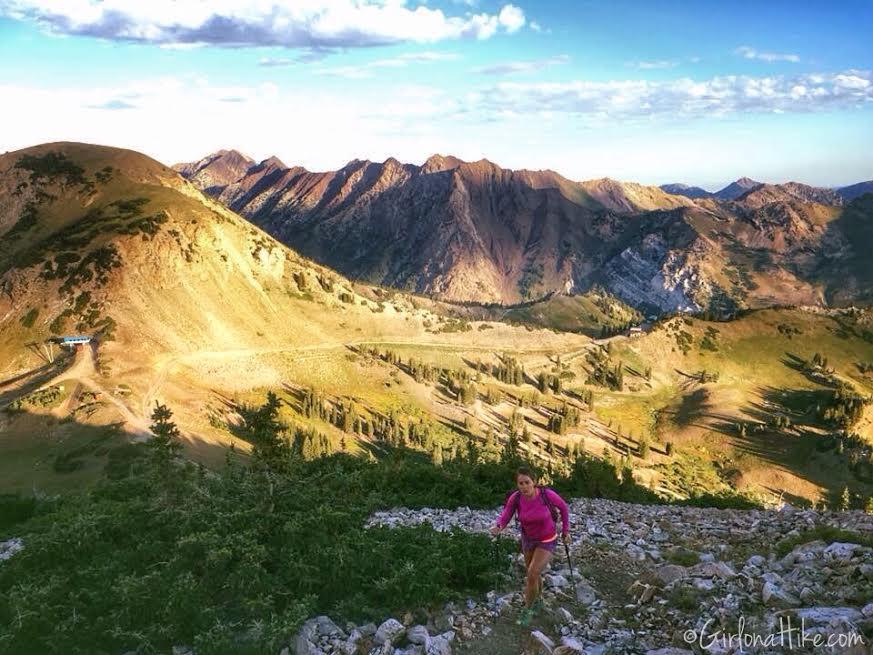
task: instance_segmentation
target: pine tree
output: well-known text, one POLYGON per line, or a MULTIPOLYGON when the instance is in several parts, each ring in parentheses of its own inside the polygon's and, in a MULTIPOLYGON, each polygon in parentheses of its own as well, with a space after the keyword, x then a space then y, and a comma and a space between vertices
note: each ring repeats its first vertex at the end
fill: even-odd
POLYGON ((290 444, 285 437, 285 428, 278 419, 280 401, 277 395, 272 391, 267 394, 266 403, 248 417, 244 427, 248 438, 253 444, 253 456, 256 461, 270 468, 282 468, 286 466, 291 452, 290 444))
POLYGON ((153 437, 148 444, 152 455, 152 460, 158 467, 166 469, 179 453, 181 449, 181 445, 178 440, 181 432, 172 420, 173 412, 166 406, 156 402, 156 406, 151 416, 152 423, 150 427, 153 437))
POLYGON ((650 445, 648 440, 645 436, 641 437, 639 448, 640 448, 640 458, 644 459, 644 460, 648 459, 650 452, 650 445))
POLYGON ((844 486, 837 499, 836 500, 834 508, 837 511, 848 511, 850 506, 850 493, 848 487, 844 486))
POLYGON ((472 439, 467 442, 467 460, 469 464, 474 465, 478 464, 479 456, 479 450, 476 444, 472 439))

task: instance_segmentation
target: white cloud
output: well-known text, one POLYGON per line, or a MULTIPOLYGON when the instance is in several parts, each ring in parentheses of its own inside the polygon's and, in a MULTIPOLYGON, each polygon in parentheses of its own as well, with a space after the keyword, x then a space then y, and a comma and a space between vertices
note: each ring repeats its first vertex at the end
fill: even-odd
POLYGON ((852 108, 873 101, 873 72, 853 70, 837 74, 813 74, 784 77, 721 76, 702 81, 683 78, 666 81, 633 80, 598 82, 580 80, 571 82, 543 83, 501 82, 476 94, 476 110, 498 116, 508 110, 524 113, 545 111, 585 115, 597 120, 612 118, 653 118, 661 116, 693 117, 722 116, 737 113, 760 112, 790 112, 801 113, 852 108))
POLYGON ((507 32, 514 33, 523 27, 526 21, 523 11, 519 8, 510 4, 503 7, 500 12, 498 18, 501 25, 506 28, 507 32))
POLYGON ((413 61, 426 62, 455 60, 460 58, 460 56, 454 53, 427 51, 415 52, 405 53, 398 56, 397 59, 408 61, 413 61))
POLYGON ((771 62, 783 61, 797 63, 801 60, 797 54, 783 53, 761 52, 749 46, 742 46, 734 50, 735 54, 739 55, 747 59, 771 62))
POLYGON ((294 59, 288 58, 283 58, 263 57, 258 60, 258 66, 269 67, 283 67, 293 65, 298 62, 294 59))
POLYGON ((426 51, 419 52, 404 53, 392 58, 377 60, 358 65, 353 65, 319 69, 317 72, 326 75, 358 79, 368 78, 372 77, 375 70, 383 68, 396 68, 405 67, 411 63, 428 63, 458 59, 458 55, 450 53, 426 51))
POLYGON ((680 62, 677 60, 656 60, 652 61, 640 61, 632 63, 631 65, 641 70, 666 69, 672 68, 678 66, 680 62))
POLYGON ((293 65, 301 63, 310 63, 320 61, 324 59, 329 55, 335 52, 335 48, 316 47, 298 48, 294 57, 263 57, 259 59, 258 65, 268 67, 281 67, 293 65))
POLYGON ((536 60, 516 61, 508 62, 487 66, 474 68, 470 71, 478 74, 493 75, 504 75, 534 72, 555 64, 561 64, 569 62, 570 58, 566 55, 560 55, 549 58, 536 60))
POLYGON ((757 179, 802 179, 818 184, 845 184, 869 174, 870 131, 833 129, 830 116, 799 138, 794 122, 780 120, 759 128, 740 120, 698 123, 681 119, 723 115, 729 108, 742 116, 752 112, 844 110, 843 117, 863 126, 862 113, 850 118, 857 103, 871 109, 873 73, 850 69, 843 72, 790 77, 683 79, 655 83, 641 80, 555 84, 482 84, 477 92, 460 92, 431 85, 344 88, 340 90, 273 84, 218 85, 194 76, 155 78, 96 88, 0 84, 1 97, 16 99, 4 107, 4 120, 17 128, 2 133, 0 152, 55 141, 81 141, 134 149, 169 163, 195 160, 222 147, 234 147, 259 160, 275 154, 291 165, 302 165, 312 170, 334 170, 356 156, 382 162, 390 155, 406 162, 420 162, 432 152, 449 153, 471 161, 484 157, 513 168, 552 168, 576 180, 603 176, 661 183, 675 180, 711 184, 746 174, 757 179), (115 102, 135 105, 115 112, 102 107, 115 102), (678 121, 663 120, 652 130, 655 119, 676 116, 678 121), (587 129, 598 120, 606 129, 587 129), (525 138, 507 139, 506 134, 522 134, 525 138))
POLYGON ((272 46, 319 49, 361 47, 408 42, 423 43, 462 38, 487 39, 502 29, 507 33, 516 33, 525 23, 524 12, 513 4, 504 5, 497 14, 446 15, 443 11, 420 5, 410 9, 404 0, 295 0, 291 3, 275 0, 150 0, 144 3, 140 0, 4 0, 0 5, 0 15, 17 19, 36 21, 52 34, 89 36, 107 39, 165 45, 213 45, 229 47, 272 46))

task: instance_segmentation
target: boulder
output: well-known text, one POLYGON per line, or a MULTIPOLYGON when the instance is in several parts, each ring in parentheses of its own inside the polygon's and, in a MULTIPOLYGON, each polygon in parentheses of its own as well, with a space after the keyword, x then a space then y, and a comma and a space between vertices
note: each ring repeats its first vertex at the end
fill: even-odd
POLYGON ((540 631, 532 631, 531 636, 538 644, 540 648, 540 652, 546 655, 552 655, 555 648, 555 643, 550 638, 540 631))
POLYGON ((853 557, 856 550, 862 547, 857 544, 853 543, 834 542, 824 549, 824 556, 826 560, 835 561, 844 561, 849 560, 853 557))
POLYGON ((408 629, 406 633, 407 639, 413 644, 418 644, 428 646, 430 642, 430 636, 425 626, 421 625, 417 625, 408 629))
POLYGON ((333 622, 328 616, 323 615, 316 617, 318 635, 335 636, 345 639, 347 634, 333 622))
POLYGON ((318 650, 313 642, 317 641, 318 636, 317 621, 314 619, 308 619, 301 627, 292 644, 294 655, 314 655, 318 650))
POLYGON ((678 580, 683 579, 689 575, 688 569, 686 567, 674 564, 667 564, 656 568, 652 575, 653 581, 663 587, 668 586, 678 580))
POLYGON ((597 595, 594 589, 590 585, 585 582, 580 582, 576 584, 575 593, 577 601, 587 606, 593 604, 597 599, 597 595))
POLYGON ((565 636, 561 640, 561 645, 554 649, 553 655, 588 655, 588 652, 583 644, 575 638, 565 636))
POLYGON ((375 634, 374 641, 378 644, 386 644, 395 645, 401 641, 406 631, 406 629, 401 622, 393 618, 389 618, 380 625, 375 634))
POLYGON ((783 608, 790 607, 796 607, 800 605, 800 601, 796 597, 779 587, 774 582, 766 581, 762 589, 762 600, 764 604, 770 607, 779 607, 783 608))
POLYGON ((452 655, 452 645, 455 635, 453 631, 448 631, 430 638, 432 639, 426 650, 426 655, 452 655))
POLYGON ((688 570, 688 574, 695 577, 699 577, 718 578, 724 580, 732 579, 738 574, 726 563, 722 561, 709 561, 702 562, 692 567, 688 570))
POLYGON ((550 574, 545 576, 546 582, 547 587, 564 587, 569 586, 569 582, 564 576, 560 575, 552 575, 550 574))
POLYGON ((794 610, 795 615, 806 622, 815 625, 840 625, 851 624, 861 619, 863 615, 858 609, 849 607, 807 607, 794 610))
POLYGON ((24 548, 23 541, 21 538, 15 538, 0 542, 0 561, 7 560, 24 548))

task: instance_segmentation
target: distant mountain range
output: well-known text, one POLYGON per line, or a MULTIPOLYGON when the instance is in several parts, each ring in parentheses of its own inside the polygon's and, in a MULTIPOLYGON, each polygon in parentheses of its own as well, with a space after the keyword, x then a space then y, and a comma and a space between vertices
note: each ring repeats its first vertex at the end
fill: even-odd
POLYGON ((455 157, 434 155, 419 167, 390 158, 382 163, 356 160, 335 171, 315 173, 298 166, 289 167, 274 158, 257 163, 229 149, 174 168, 212 196, 296 250, 355 279, 432 295, 450 301, 511 304, 556 292, 581 293, 599 285, 640 310, 729 312, 738 308, 782 304, 844 303, 868 298, 867 282, 873 275, 864 262, 862 243, 873 244, 871 198, 859 197, 871 182, 835 190, 794 183, 766 184, 743 177, 715 194, 700 195, 703 189, 671 185, 664 188, 604 179, 575 182, 552 171, 506 170, 487 160, 467 163, 455 157))
POLYGON ((836 188, 815 187, 795 182, 774 185, 762 183, 743 176, 717 192, 709 192, 699 187, 678 183, 662 185, 658 187, 669 193, 685 196, 692 199, 707 198, 715 198, 721 200, 735 200, 759 187, 766 187, 778 190, 805 201, 826 204, 839 205, 846 201, 850 201, 863 194, 873 192, 873 181, 864 182, 846 187, 836 188))

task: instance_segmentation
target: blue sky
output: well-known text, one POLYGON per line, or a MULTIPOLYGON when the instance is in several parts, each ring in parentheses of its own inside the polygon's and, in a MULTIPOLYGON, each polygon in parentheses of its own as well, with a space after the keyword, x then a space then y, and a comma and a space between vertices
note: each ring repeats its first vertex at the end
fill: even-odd
POLYGON ((843 185, 873 178, 873 2, 544 2, 468 0, 294 0, 133 1, 129 0, 0 0, 0 91, 5 99, 0 151, 56 140, 77 140, 134 148, 167 163, 193 160, 220 148, 236 148, 259 160, 275 154, 288 164, 319 170, 336 168, 355 158, 422 163, 431 153, 453 154, 472 161, 484 157, 510 168, 553 169, 574 180, 608 176, 652 184, 680 181, 713 189, 743 175, 771 182, 793 180, 820 185, 843 185))

